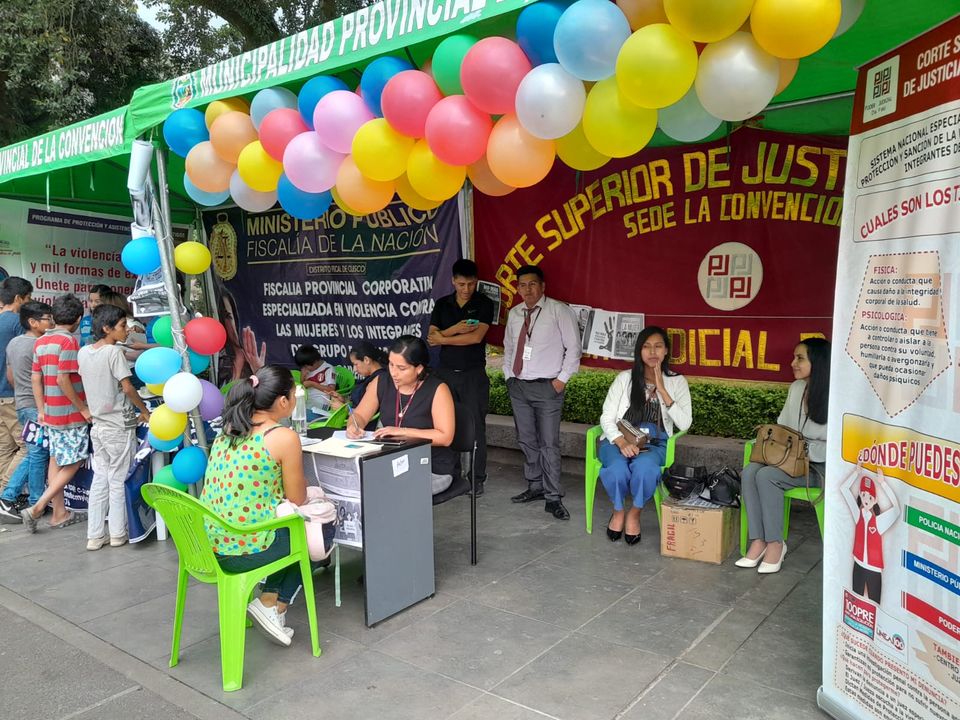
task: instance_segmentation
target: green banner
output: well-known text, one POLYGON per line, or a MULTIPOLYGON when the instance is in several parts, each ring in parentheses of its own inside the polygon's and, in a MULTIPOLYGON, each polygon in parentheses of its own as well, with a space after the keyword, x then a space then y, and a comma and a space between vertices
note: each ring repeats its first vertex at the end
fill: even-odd
POLYGON ((956 545, 960 545, 960 527, 942 519, 911 506, 907 506, 906 511, 906 521, 908 525, 916 527, 956 545))
POLYGON ((128 154, 134 135, 128 131, 127 115, 128 105, 115 110, 30 139, 0 149, 0 184, 13 179, 43 173, 116 155, 128 154))
POLYGON ((173 111, 179 108, 205 105, 213 100, 247 93, 328 72, 448 34, 482 21, 517 9, 529 4, 531 0, 381 0, 342 17, 174 79, 137 89, 130 104, 130 114, 137 135, 161 123, 173 111))

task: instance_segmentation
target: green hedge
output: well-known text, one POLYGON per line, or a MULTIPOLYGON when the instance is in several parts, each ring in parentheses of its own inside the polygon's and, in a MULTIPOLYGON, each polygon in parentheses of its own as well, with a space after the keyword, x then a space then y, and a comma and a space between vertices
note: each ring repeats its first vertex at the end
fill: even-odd
MULTIPOLYGON (((756 425, 774 421, 785 403, 788 386, 723 383, 715 381, 692 381, 690 385, 693 413, 692 434, 722 437, 750 438, 754 436, 756 425)), ((563 411, 563 420, 594 425, 598 422, 606 394, 616 374, 610 371, 586 370, 573 376, 567 386, 563 411)), ((502 371, 488 370, 491 382, 490 397, 490 413, 509 416, 513 413, 502 371)))

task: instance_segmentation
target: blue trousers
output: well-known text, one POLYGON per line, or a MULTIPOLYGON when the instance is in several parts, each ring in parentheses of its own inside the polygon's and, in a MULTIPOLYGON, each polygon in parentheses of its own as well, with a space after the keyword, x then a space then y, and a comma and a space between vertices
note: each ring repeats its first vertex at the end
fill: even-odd
POLYGON ((658 445, 648 445, 648 450, 632 458, 624 457, 617 446, 603 439, 599 449, 599 456, 602 466, 599 474, 602 483, 613 504, 616 511, 622 511, 624 507, 624 499, 628 496, 632 497, 634 507, 643 507, 653 496, 661 474, 661 469, 666 457, 666 444, 662 439, 658 445))
MULTIPOLYGON (((32 505, 36 503, 45 490, 49 456, 48 449, 39 445, 27 444, 28 449, 27 454, 16 468, 0 498, 8 502, 14 502, 23 491, 24 486, 28 487, 29 501, 32 505)), ((18 420, 23 427, 28 421, 36 422, 38 417, 37 408, 24 408, 17 411, 18 420)))

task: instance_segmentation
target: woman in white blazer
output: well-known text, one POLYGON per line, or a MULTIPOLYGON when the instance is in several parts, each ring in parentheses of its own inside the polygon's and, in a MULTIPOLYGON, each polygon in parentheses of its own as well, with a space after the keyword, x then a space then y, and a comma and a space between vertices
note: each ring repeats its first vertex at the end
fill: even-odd
POLYGON ((614 506, 614 511, 607 526, 607 537, 615 543, 623 536, 628 545, 636 544, 641 540, 640 519, 642 509, 652 498, 660 477, 660 469, 665 460, 667 438, 675 432, 687 430, 692 422, 691 399, 687 379, 669 369, 670 346, 666 331, 659 327, 651 326, 644 329, 636 340, 634 369, 621 372, 612 383, 605 400, 600 422, 604 434, 598 453, 601 462, 600 479, 614 506), (616 424, 623 418, 635 427, 649 430, 651 439, 645 452, 641 452, 624 438, 616 424), (625 510, 625 500, 632 497, 632 508, 625 510))

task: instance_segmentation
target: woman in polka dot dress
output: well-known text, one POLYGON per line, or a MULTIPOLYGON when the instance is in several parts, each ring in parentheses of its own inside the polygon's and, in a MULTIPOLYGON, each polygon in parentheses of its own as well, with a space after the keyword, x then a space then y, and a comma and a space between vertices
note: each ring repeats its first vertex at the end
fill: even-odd
MULTIPOLYGON (((290 370, 267 365, 250 377, 237 382, 228 393, 223 414, 224 429, 211 448, 201 500, 225 520, 238 525, 252 525, 276 517, 276 506, 286 498, 295 504, 302 504, 306 498, 306 484, 303 473, 300 437, 292 430, 278 424, 280 420, 290 417, 294 408, 294 383, 290 370)), ((290 553, 289 529, 241 535, 226 532, 207 521, 206 530, 221 567, 230 572, 242 572, 266 565, 290 553)), ((285 627, 285 610, 302 586, 298 565, 291 565, 266 578, 261 595, 248 605, 248 613, 269 638, 284 646, 290 646, 293 629, 285 627)))

